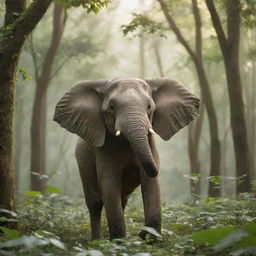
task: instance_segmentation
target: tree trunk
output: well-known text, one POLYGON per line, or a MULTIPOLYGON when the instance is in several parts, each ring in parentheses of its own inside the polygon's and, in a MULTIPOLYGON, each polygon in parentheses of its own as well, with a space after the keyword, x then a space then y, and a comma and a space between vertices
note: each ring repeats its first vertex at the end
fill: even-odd
POLYGON ((159 50, 159 46, 157 41, 155 37, 153 39, 153 47, 155 55, 157 67, 159 72, 160 77, 164 77, 164 70, 163 68, 161 56, 159 50))
POLYGON ((226 2, 227 18, 227 38, 224 31, 217 11, 214 4, 213 0, 205 0, 212 19, 213 25, 215 29, 224 60, 226 76, 228 88, 230 104, 231 123, 232 135, 235 153, 236 169, 237 178, 242 177, 243 182, 237 183, 237 193, 244 192, 251 192, 250 175, 248 139, 245 116, 242 92, 242 86, 240 73, 239 58, 240 27, 241 23, 241 4, 240 0, 231 0, 226 2))
MULTIPOLYGON (((5 1, 6 6, 5 21, 3 29, 7 26, 12 25, 9 29, 9 33, 2 37, 0 43, 0 68, 1 72, 0 81, 0 158, 0 208, 4 208, 15 212, 14 174, 13 161, 13 119, 15 87, 15 76, 21 49, 28 34, 32 31, 47 9, 51 1, 49 0, 35 0, 27 9, 24 13, 25 5, 25 1, 23 0, 18 1, 10 0, 5 1)), ((0 216, 4 215, 1 211, 0 216)), ((5 223, 0 223, 1 225, 5 223)))
POLYGON ((144 36, 142 35, 139 40, 139 45, 140 49, 139 47, 140 64, 140 76, 141 78, 145 78, 145 43, 144 36))
MULTIPOLYGON (((21 95, 21 97, 16 98, 16 103, 15 110, 16 108, 16 113, 14 125, 14 145, 15 143, 14 150, 14 160, 15 176, 16 192, 19 188, 20 166, 21 155, 22 149, 22 135, 23 127, 22 123, 24 118, 24 100, 21 95)), ((24 88, 17 88, 16 96, 22 94, 20 90, 24 88)))
POLYGON ((191 180, 191 192, 194 193, 199 199, 201 191, 200 186, 200 180, 201 166, 199 154, 199 145, 201 134, 203 121, 204 111, 204 104, 202 100, 201 99, 200 116, 195 122, 194 122, 189 125, 188 132, 188 148, 190 167, 190 174, 193 175, 195 174, 199 176, 194 178, 196 178, 197 179, 195 181, 191 180))
POLYGON ((250 156, 251 162, 251 178, 252 180, 256 179, 256 158, 255 154, 256 148, 256 61, 254 60, 253 59, 252 76, 252 92, 251 105, 250 107, 252 108, 251 119, 251 143, 250 150, 251 158, 250 156))
MULTIPOLYGON (((4 56, 0 56, 0 71, 1 69, 0 83, 1 88, 0 99, 0 159, 0 208, 7 209, 15 212, 15 192, 13 160, 13 120, 14 103, 15 83, 15 73, 19 56, 20 54, 20 49, 12 55, 12 65, 6 67, 4 56)), ((2 214, 0 211, 0 217, 2 214)))
MULTIPOLYGON (((200 85, 205 103, 206 110, 208 117, 210 133, 210 160, 210 176, 220 176, 221 153, 220 140, 219 142, 218 127, 217 118, 210 89, 210 88, 203 65, 200 61, 195 60, 194 63, 195 63, 200 85)), ((220 195, 220 188, 217 188, 215 184, 213 182, 209 182, 209 196, 214 197, 219 197, 220 195)))
MULTIPOLYGON (((1 72, 0 81, 0 128, 0 185, 0 208, 15 211, 15 185, 13 161, 13 115, 15 100, 15 76, 17 65, 21 50, 22 45, 17 46, 13 51, 7 52, 7 43, 4 43, 4 38, 0 43, 0 68, 1 72)), ((6 1, 6 7, 5 22, 4 26, 7 26, 15 22, 16 18, 13 14, 14 10, 19 16, 24 10, 25 6, 25 2, 21 1, 17 4, 12 1, 6 1)), ((12 217, 8 213, 6 217, 12 217)), ((0 212, 0 217, 4 215, 0 212)))
POLYGON ((224 135, 222 139, 222 160, 223 158, 222 165, 222 196, 225 197, 229 195, 227 192, 228 182, 228 178, 227 180, 228 174, 226 166, 226 158, 228 147, 228 135, 230 131, 231 127, 229 125, 225 130, 224 135))
MULTIPOLYGON (((64 30, 67 16, 65 9, 61 6, 55 3, 53 17, 53 26, 52 39, 45 58, 43 64, 41 74, 37 76, 36 83, 36 89, 33 107, 31 130, 31 173, 31 190, 37 190, 43 192, 46 184, 46 179, 41 176, 46 174, 45 158, 46 130, 46 103, 47 91, 51 78, 54 61, 64 30), (38 175, 32 174, 34 173, 38 175)), ((37 69, 36 65, 34 69, 37 69)))
POLYGON ((237 192, 249 192, 251 188, 250 181, 249 155, 249 151, 247 139, 247 133, 246 122, 244 112, 244 108, 242 96, 242 87, 240 75, 238 59, 238 55, 235 55, 233 51, 231 51, 229 56, 225 63, 226 74, 229 94, 230 103, 231 123, 232 134, 235 152, 236 169, 236 173, 237 177, 242 177, 243 182, 237 184, 237 192))

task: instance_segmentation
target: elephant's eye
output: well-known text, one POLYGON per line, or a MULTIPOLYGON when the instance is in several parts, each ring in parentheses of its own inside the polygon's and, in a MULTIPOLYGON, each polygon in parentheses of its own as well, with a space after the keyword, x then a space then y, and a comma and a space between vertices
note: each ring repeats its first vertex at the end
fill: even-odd
POLYGON ((111 102, 109 105, 110 110, 114 110, 114 104, 111 102))
POLYGON ((147 109, 149 112, 151 110, 151 106, 152 105, 148 104, 147 109))

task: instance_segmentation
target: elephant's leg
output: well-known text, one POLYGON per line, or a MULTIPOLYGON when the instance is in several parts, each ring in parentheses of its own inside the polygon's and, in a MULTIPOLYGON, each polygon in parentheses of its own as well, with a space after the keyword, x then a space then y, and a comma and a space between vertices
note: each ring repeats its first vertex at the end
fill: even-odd
POLYGON ((76 149, 76 157, 79 168, 80 175, 83 187, 86 203, 90 214, 91 236, 92 240, 101 238, 100 225, 101 217, 101 213, 103 205, 101 193, 98 183, 94 151, 92 147, 83 140, 79 139, 76 149))
POLYGON ((125 208, 129 197, 132 193, 140 184, 139 170, 137 166, 133 163, 129 163, 123 171, 122 176, 122 203, 123 211, 125 208))
POLYGON ((122 198, 122 206, 123 212, 127 204, 128 200, 128 196, 127 195, 123 195, 122 198))
MULTIPOLYGON (((145 226, 155 228, 160 234, 161 230, 161 200, 160 195, 159 180, 158 176, 154 178, 151 178, 146 175, 144 170, 141 170, 140 175, 141 173, 141 186, 143 201, 144 208, 145 222, 145 226)), ((145 239, 147 232, 143 231, 139 234, 141 238, 145 239)))
POLYGON ((103 204, 103 202, 101 201, 92 201, 89 199, 87 199, 86 202, 87 206, 89 210, 90 217, 91 233, 91 240, 94 240, 101 239, 101 215, 103 204))
POLYGON ((120 185, 121 181, 115 177, 111 178, 107 178, 103 180, 102 181, 101 185, 104 205, 109 228, 110 240, 118 238, 122 238, 125 237, 126 233, 125 228, 125 224, 123 211, 120 185))

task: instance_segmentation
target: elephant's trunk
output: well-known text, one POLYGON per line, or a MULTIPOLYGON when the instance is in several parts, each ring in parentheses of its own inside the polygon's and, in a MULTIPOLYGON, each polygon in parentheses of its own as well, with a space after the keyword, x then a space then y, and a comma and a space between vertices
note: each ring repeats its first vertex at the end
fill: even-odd
POLYGON ((121 133, 126 137, 129 143, 137 158, 146 172, 148 176, 152 177, 156 177, 158 173, 155 162, 153 158, 151 150, 148 139, 148 135, 150 124, 149 120, 142 114, 139 118, 138 113, 135 115, 130 114, 123 122, 120 122, 121 133))

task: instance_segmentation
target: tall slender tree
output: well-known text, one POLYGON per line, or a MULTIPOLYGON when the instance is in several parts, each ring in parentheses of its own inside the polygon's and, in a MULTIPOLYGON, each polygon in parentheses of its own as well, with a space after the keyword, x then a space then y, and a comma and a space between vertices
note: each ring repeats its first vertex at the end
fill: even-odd
POLYGON ((156 61, 156 63, 160 77, 164 77, 165 73, 164 72, 163 63, 162 65, 162 60, 159 47, 159 41, 156 40, 155 36, 153 36, 153 48, 156 61))
MULTIPOLYGON (((210 173, 211 176, 220 176, 221 152, 219 137, 217 117, 213 101, 209 83, 207 77, 203 63, 202 54, 202 45, 201 20, 200 11, 198 7, 197 0, 192 0, 192 5, 193 13, 195 21, 195 34, 196 32, 195 41, 195 50, 193 50, 181 32, 174 19, 165 1, 163 0, 158 0, 159 3, 170 28, 175 34, 178 40, 184 47, 190 56, 195 66, 197 72, 199 83, 204 100, 206 110, 208 117, 210 133, 211 144, 211 149, 210 156, 211 154, 210 173)), ((209 196, 220 196, 220 189, 216 189, 214 183, 210 181, 209 188, 209 196)))
POLYGON ((227 19, 227 23, 226 34, 225 32, 215 5, 214 0, 206 0, 206 4, 210 13, 213 25, 215 29, 222 54, 224 59, 224 63, 227 83, 230 103, 230 109, 231 125, 234 148, 235 152, 236 172, 237 177, 241 177, 243 181, 237 183, 237 192, 248 192, 251 190, 250 179, 249 154, 248 143, 248 139, 244 107, 242 91, 242 85, 240 72, 239 59, 240 28, 241 24, 241 0, 234 0, 224 1, 227 19))
POLYGON ((66 22, 67 16, 66 10, 61 6, 55 3, 53 13, 53 23, 52 36, 50 44, 46 54, 42 66, 40 73, 35 52, 32 46, 32 53, 34 62, 35 70, 35 76, 36 88, 34 101, 33 108, 31 126, 31 190, 38 190, 43 192, 46 184, 46 179, 43 179, 38 175, 42 175, 46 174, 45 154, 46 132, 46 104, 47 90, 49 86, 52 76, 52 71, 54 62, 61 40, 64 30, 66 22))
POLYGON ((201 99, 200 114, 199 118, 190 124, 188 128, 188 151, 190 166, 190 172, 192 176, 195 176, 193 181, 192 179, 191 182, 191 191, 198 197, 200 197, 201 191, 200 181, 201 171, 201 163, 199 153, 199 146, 201 135, 203 123, 204 115, 204 107, 203 98, 201 95, 201 99))
POLYGON ((24 96, 22 92, 23 88, 22 84, 19 84, 19 86, 17 86, 16 94, 17 96, 15 100, 15 112, 14 133, 14 159, 15 179, 16 191, 19 190, 19 185, 21 166, 22 145, 23 141, 23 132, 24 128, 22 124, 22 123, 24 119, 24 96))
POLYGON ((15 87, 15 76, 18 62, 22 47, 26 38, 43 16, 51 2, 51 0, 35 0, 26 9, 26 1, 24 0, 17 1, 13 0, 6 0, 5 5, 6 9, 5 14, 4 26, 2 28, 0 42, 0 68, 1 72, 0 79, 0 196, 0 208, 3 208, 15 211, 14 173, 13 160, 13 119, 15 87))

